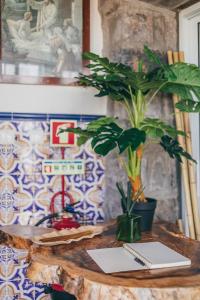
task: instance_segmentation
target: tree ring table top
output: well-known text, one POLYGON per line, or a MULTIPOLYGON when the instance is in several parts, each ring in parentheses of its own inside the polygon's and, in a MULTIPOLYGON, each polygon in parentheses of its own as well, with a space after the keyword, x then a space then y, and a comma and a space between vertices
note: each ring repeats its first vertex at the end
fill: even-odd
MULTIPOLYGON (((197 288, 200 300, 200 242, 189 239, 185 237, 177 231, 176 226, 169 223, 162 223, 158 224, 154 224, 152 232, 143 234, 142 238, 142 242, 159 241, 192 260, 192 265, 188 267, 170 268, 161 269, 136 271, 120 273, 106 274, 100 269, 87 253, 86 250, 98 248, 118 247, 123 243, 115 240, 115 225, 107 226, 105 231, 102 234, 91 239, 86 239, 79 242, 74 242, 68 245, 62 245, 50 247, 44 246, 39 246, 32 243, 30 239, 31 230, 29 227, 29 237, 24 237, 20 231, 20 226, 16 227, 13 233, 13 225, 9 226, 1 227, 0 236, 1 243, 23 249, 29 250, 29 259, 31 263, 28 269, 28 277, 34 281, 37 281, 38 275, 45 266, 51 267, 58 266, 60 270, 59 276, 61 282, 65 287, 65 280, 67 289, 71 291, 72 281, 69 289, 69 278, 76 284, 76 288, 84 280, 101 285, 114 287, 133 288, 154 288, 158 289, 163 288, 171 289, 178 288, 197 288)), ((33 237, 35 229, 33 226, 33 237)), ((79 297, 78 299, 87 299, 79 297)))

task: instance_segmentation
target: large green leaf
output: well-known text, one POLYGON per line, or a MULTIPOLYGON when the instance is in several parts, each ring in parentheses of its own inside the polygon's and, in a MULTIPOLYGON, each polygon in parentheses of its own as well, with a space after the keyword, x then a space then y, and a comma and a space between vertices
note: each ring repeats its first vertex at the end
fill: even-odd
POLYGON ((186 152, 180 145, 177 140, 174 139, 166 135, 162 137, 161 140, 160 144, 163 148, 169 155, 171 158, 175 158, 180 162, 182 162, 182 156, 189 160, 191 160, 196 163, 196 162, 189 153, 186 152))
POLYGON ((135 151, 141 143, 145 143, 146 137, 146 136, 145 132, 140 130, 136 128, 130 128, 130 129, 123 131, 119 138, 117 142, 121 154, 123 152, 130 146, 133 152, 134 151, 135 151))
POLYGON ((172 137, 176 137, 178 135, 184 135, 186 134, 182 131, 179 131, 177 130, 173 127, 165 123, 159 119, 155 118, 145 118, 143 122, 141 124, 140 129, 145 131, 147 135, 151 138, 160 138, 164 135, 168 135, 172 137))
POLYGON ((90 138, 95 136, 97 131, 101 126, 112 123, 115 121, 115 118, 111 117, 102 117, 98 119, 93 121, 92 121, 88 124, 86 129, 83 129, 79 127, 75 128, 61 129, 58 134, 62 133, 63 132, 71 132, 78 135, 77 143, 79 147, 80 146, 86 143, 90 138))
MULTIPOLYGON (((154 89, 159 89, 167 93, 175 94, 179 95, 182 100, 193 100, 195 95, 196 100, 200 103, 200 71, 199 67, 191 64, 183 63, 177 63, 169 66, 162 62, 158 56, 152 51, 148 47, 144 47, 144 51, 150 60, 161 67, 155 69, 147 74, 148 82, 143 85, 143 91, 145 88, 150 90, 154 89)), ((190 111, 187 106, 186 111, 190 111)), ((198 111, 198 108, 195 110, 198 111)))
POLYGON ((98 60, 99 56, 97 54, 90 52, 87 52, 83 53, 83 59, 88 60, 90 60, 94 61, 98 60))
POLYGON ((99 92, 94 96, 99 97, 110 96, 113 100, 120 101, 124 101, 124 99, 129 99, 130 95, 128 89, 126 80, 123 78, 118 77, 117 81, 116 75, 114 80, 108 79, 107 81, 107 73, 103 75, 102 76, 102 71, 99 71, 91 74, 87 76, 88 75, 80 75, 79 78, 79 82, 84 85, 94 87, 99 92), (100 73, 101 75, 98 74, 100 73))
POLYGON ((110 96, 113 100, 120 101, 131 99, 131 96, 129 87, 131 87, 132 93, 135 94, 139 90, 143 90, 143 85, 148 82, 146 75, 142 70, 141 64, 139 64, 138 71, 139 72, 135 72, 132 67, 119 63, 110 62, 107 58, 98 56, 98 55, 91 53, 85 53, 84 58, 88 59, 92 62, 87 66, 91 71, 90 75, 79 74, 79 79, 80 83, 87 86, 92 86, 98 90, 97 97, 110 96))
POLYGON ((113 100, 122 101, 131 99, 130 87, 133 95, 136 95, 139 89, 145 95, 151 91, 160 90, 167 93, 176 94, 180 96, 182 100, 193 100, 194 95, 199 103, 200 101, 200 69, 194 65, 183 63, 177 63, 170 66, 161 60, 157 54, 145 46, 144 51, 149 60, 153 64, 154 69, 145 73, 144 73, 140 65, 137 72, 135 71, 129 66, 119 63, 110 62, 106 57, 101 57, 93 53, 87 53, 83 56, 92 62, 87 66, 91 71, 91 75, 80 74, 79 79, 81 83, 87 86, 92 86, 98 90, 97 97, 110 96, 113 100))
POLYGON ((171 70, 170 66, 165 63, 162 62, 158 55, 145 45, 144 48, 144 52, 148 58, 150 62, 151 62, 159 66, 161 68, 156 70, 160 72, 160 69, 166 72, 167 75, 168 73, 169 78, 173 80, 177 79, 176 78, 176 76, 172 69, 171 70))
MULTIPOLYGON (((145 142, 146 136, 145 132, 136 128, 132 128, 124 130, 115 123, 113 121, 112 123, 103 125, 97 128, 94 124, 90 127, 91 124, 87 125, 90 130, 87 129, 85 130, 78 128, 73 129, 71 128, 64 131, 68 131, 73 132, 79 135, 78 141, 80 145, 85 142, 91 138, 91 145, 95 152, 103 156, 107 155, 111 151, 116 148, 118 149, 120 153, 124 152, 128 147, 131 147, 132 151, 136 150, 140 144, 145 142)), ((103 118, 101 121, 103 122, 103 118)), ((112 120, 112 118, 109 119, 112 120)))
POLYGON ((77 144, 80 148, 80 146, 85 144, 91 137, 92 136, 88 136, 80 135, 77 140, 77 144))
POLYGON ((95 131, 100 127, 104 125, 111 124, 109 123, 114 123, 116 119, 117 118, 111 117, 102 117, 98 119, 90 122, 87 127, 87 130, 91 131, 95 131))
POLYGON ((180 96, 182 100, 193 100, 194 96, 195 96, 198 101, 200 101, 200 70, 197 66, 185 63, 177 63, 175 64, 170 66, 171 69, 176 76, 176 79, 172 80, 166 71, 165 76, 166 81, 167 79, 166 85, 163 86, 162 90, 169 93, 173 93, 178 95, 180 96))
POLYGON ((97 145, 94 147, 94 151, 98 154, 104 156, 105 156, 112 150, 116 148, 117 144, 115 140, 111 139, 105 137, 105 140, 98 141, 97 145))
POLYGON ((72 128, 62 129, 57 133, 59 134, 63 132, 71 132, 77 135, 78 135, 77 144, 79 146, 80 146, 86 143, 89 139, 95 135, 95 132, 93 131, 85 130, 79 127, 75 128, 72 128))
POLYGON ((112 123, 110 124, 104 125, 99 128, 96 133, 91 142, 92 147, 96 153, 97 153, 103 156, 107 155, 110 151, 117 147, 117 142, 120 136, 123 131, 124 130, 117 125, 118 124, 112 123))
POLYGON ((132 151, 134 151, 138 148, 140 144, 145 142, 146 136, 145 132, 140 130, 136 128, 132 128, 125 130, 121 129, 116 123, 112 123, 110 124, 104 125, 99 128, 96 133, 92 138, 91 145, 95 152, 103 156, 107 155, 110 151, 116 148, 119 149, 119 153, 120 153, 124 152, 127 148, 131 147, 132 151))
POLYGON ((195 101, 191 100, 183 100, 179 101, 176 105, 176 109, 177 107, 180 111, 185 112, 200 112, 200 102, 195 101))

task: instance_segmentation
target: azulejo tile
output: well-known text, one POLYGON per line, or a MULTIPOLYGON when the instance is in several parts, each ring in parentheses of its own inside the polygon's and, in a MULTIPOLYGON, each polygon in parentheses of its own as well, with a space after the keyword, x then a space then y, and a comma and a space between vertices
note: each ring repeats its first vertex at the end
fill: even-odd
POLYGON ((24 277, 19 278, 17 276, 15 280, 9 280, 0 281, 0 299, 3 300, 51 300, 50 295, 48 295, 44 294, 44 288, 43 284, 34 284, 24 277))
MULTIPOLYGON (((53 176, 49 182, 46 186, 44 190, 39 193, 35 199, 35 206, 36 204, 39 210, 49 211, 50 203, 53 196, 61 191, 61 176, 53 176)), ((82 197, 82 194, 79 189, 75 188, 72 182, 68 182, 68 178, 66 176, 65 178, 65 191, 66 191, 71 194, 74 199, 75 202, 80 201, 81 201, 82 197)), ((56 205, 60 206, 61 201, 61 197, 59 194, 56 198, 56 205)), ((66 196, 66 203, 69 203, 70 199, 69 200, 66 196)))
POLYGON ((20 172, 25 175, 29 175, 40 174, 42 173, 42 158, 38 159, 34 161, 33 159, 26 159, 21 162, 20 168, 20 172))
POLYGON ((24 297, 24 300, 27 299, 27 300, 31 299, 31 300, 35 299, 35 286, 31 281, 26 278, 23 279, 25 280, 20 280, 12 281, 13 285, 14 284, 17 291, 20 291, 22 297, 24 297))
POLYGON ((51 299, 50 295, 44 294, 44 287, 45 287, 44 285, 40 283, 36 283, 35 286, 35 300, 51 300, 51 299))
POLYGON ((32 200, 31 196, 24 190, 18 185, 16 183, 13 177, 9 176, 1 176, 0 179, 0 223, 1 225, 6 224, 13 224, 16 222, 18 215, 22 210, 26 210, 31 206, 32 200))
POLYGON ((11 300, 34 300, 35 298, 35 294, 34 285, 28 286, 24 281, 23 284, 25 286, 20 286, 18 281, 8 281, 3 283, 0 286, 0 299, 11 300))
POLYGON ((6 280, 7 276, 7 247, 5 246, 0 246, 0 281, 2 281, 6 280))
MULTIPOLYGON (((5 132, 9 139, 3 139, 1 133, 0 136, 0 225, 11 224, 33 225, 44 216, 49 214, 50 201, 55 194, 61 191, 61 176, 43 176, 41 167, 43 159, 62 159, 61 149, 56 147, 51 147, 49 142, 50 138, 49 125, 49 121, 33 121, 21 120, 17 121, 0 122, 0 133, 5 132)), ((80 148, 79 147, 65 148, 64 155, 64 159, 84 159, 86 166, 86 171, 84 175, 69 176, 65 176, 65 190, 71 194, 76 202, 80 202, 75 206, 78 212, 77 219, 84 224, 92 224, 104 221, 103 205, 104 183, 104 162, 99 156, 95 155, 88 143, 80 148)), ((50 296, 43 293, 43 284, 34 284, 26 278, 26 254, 17 250, 6 247, 0 247, 0 300, 49 300, 50 296)), ((55 207, 57 211, 61 211, 61 196, 59 195, 56 199, 55 207)), ((78 126, 84 127, 85 123, 79 121, 78 126)), ((68 204, 69 199, 65 198, 68 204)), ((46 222, 43 226, 47 226, 46 222)))
POLYGON ((21 298, 19 298, 20 296, 20 292, 16 290, 14 285, 10 282, 0 282, 0 299, 13 300, 17 300, 21 298))
POLYGON ((1 279, 4 280, 12 280, 23 279, 25 276, 25 271, 27 266, 26 261, 27 256, 27 252, 18 250, 16 249, 5 246, 0 247, 0 260, 1 264, 0 265, 0 269, 1 279))

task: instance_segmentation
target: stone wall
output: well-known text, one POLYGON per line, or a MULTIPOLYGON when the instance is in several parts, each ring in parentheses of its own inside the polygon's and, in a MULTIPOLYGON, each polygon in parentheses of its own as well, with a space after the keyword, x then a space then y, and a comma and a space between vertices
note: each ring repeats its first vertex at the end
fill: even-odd
MULTIPOLYGON (((177 19, 175 13, 166 9, 163 9, 141 1, 135 0, 99 0, 99 10, 102 18, 102 22, 104 42, 104 55, 115 61, 131 64, 136 60, 142 56, 143 47, 145 43, 152 49, 161 54, 165 53, 169 49, 175 50, 177 47, 177 19)), ((146 196, 153 197, 159 200, 156 215, 157 219, 163 219, 173 221, 177 220, 178 210, 178 191, 176 162, 170 159, 167 154, 163 151, 159 145, 150 145, 147 149, 144 157, 142 169, 144 187, 146 196)), ((116 190, 115 183, 120 180, 126 181, 126 177, 124 173, 120 168, 117 160, 115 156, 111 154, 107 159, 107 167, 106 182, 107 186, 105 206, 104 208, 108 217, 115 217, 120 211, 119 196, 116 190)), ((150 116, 159 117, 173 124, 173 108, 171 99, 160 95, 152 105, 148 115, 150 116)), ((121 106, 114 102, 109 101, 108 108, 109 113, 119 117, 123 122, 127 120, 127 116, 122 110, 121 106)))

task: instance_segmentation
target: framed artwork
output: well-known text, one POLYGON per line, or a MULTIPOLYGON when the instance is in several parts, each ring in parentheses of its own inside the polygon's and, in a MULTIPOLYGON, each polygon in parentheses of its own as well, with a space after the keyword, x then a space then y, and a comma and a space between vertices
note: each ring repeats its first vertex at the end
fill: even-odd
POLYGON ((10 83, 39 84, 75 84, 75 79, 79 72, 83 72, 82 52, 90 50, 90 0, 0 0, 1 4, 0 53, 1 63, 1 68, 0 81, 10 83))

